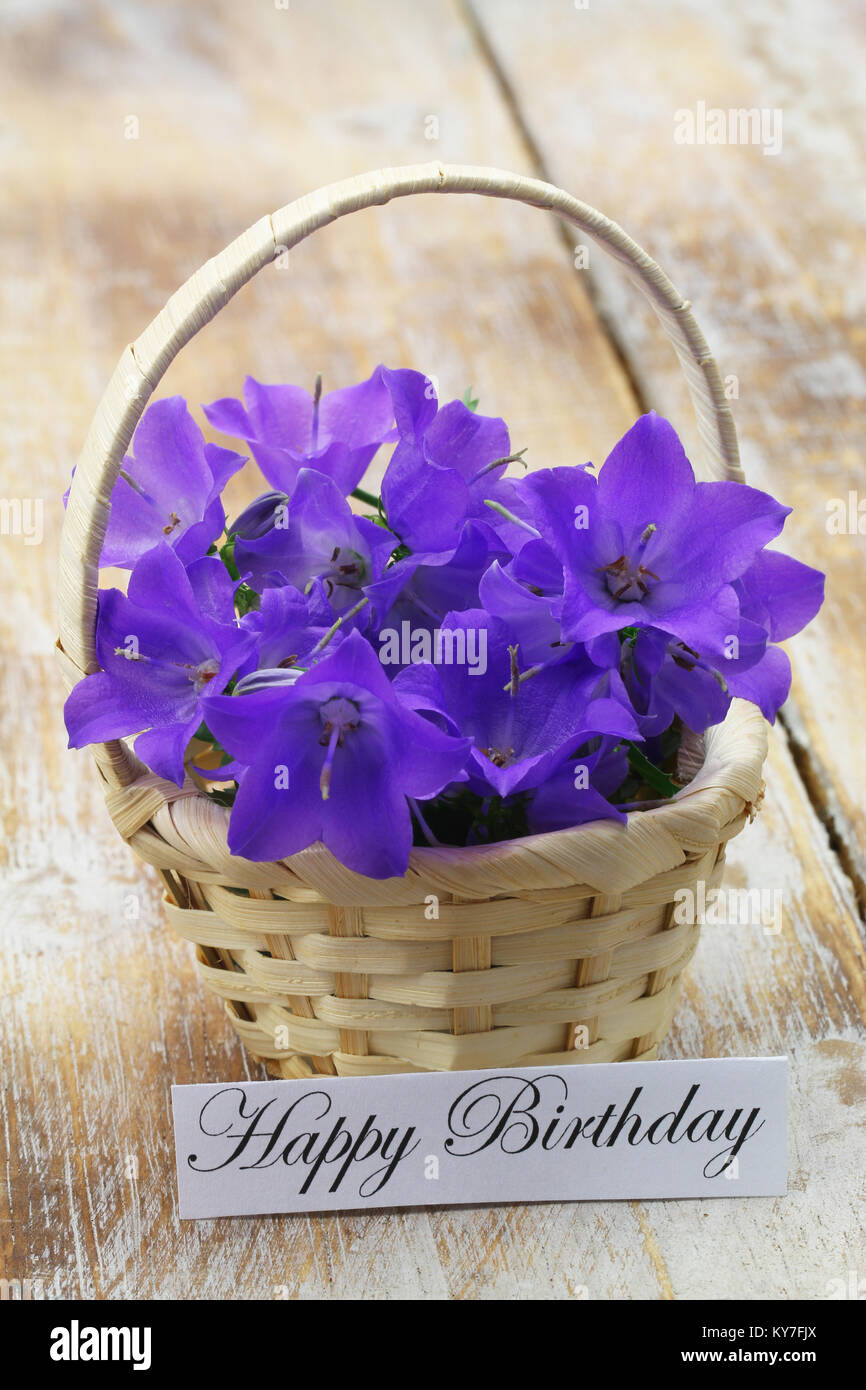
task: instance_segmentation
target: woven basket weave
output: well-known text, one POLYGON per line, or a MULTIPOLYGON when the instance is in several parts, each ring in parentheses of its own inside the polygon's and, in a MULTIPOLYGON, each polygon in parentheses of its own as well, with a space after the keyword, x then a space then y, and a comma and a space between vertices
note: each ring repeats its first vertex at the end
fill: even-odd
MULTIPOLYGON (((697 945, 698 925, 674 922, 674 894, 721 880, 725 843, 745 825, 760 801, 767 731, 755 707, 735 700, 726 719, 692 751, 694 778, 670 803, 629 815, 627 827, 604 822, 486 847, 414 849, 404 878, 375 881, 347 870, 320 843, 279 863, 252 863, 228 853, 228 813, 189 783, 181 789, 148 773, 124 741, 94 749, 111 816, 120 834, 164 879, 168 918, 177 932, 196 944, 200 977, 220 996, 242 1041, 275 1075, 356 1074, 653 1058, 669 1026, 681 973, 697 945)), ((714 361, 687 304, 655 263, 615 223, 551 185, 499 171, 435 164, 375 172, 325 188, 259 221, 187 281, 122 357, 97 410, 72 485, 63 531, 59 582, 60 658, 68 688, 96 668, 95 627, 99 561, 113 486, 144 406, 178 351, 259 269, 327 223, 356 210, 415 193, 471 193, 507 198, 555 212, 612 253, 648 296, 678 355, 692 396, 705 455, 703 478, 741 480, 734 426, 714 361)))

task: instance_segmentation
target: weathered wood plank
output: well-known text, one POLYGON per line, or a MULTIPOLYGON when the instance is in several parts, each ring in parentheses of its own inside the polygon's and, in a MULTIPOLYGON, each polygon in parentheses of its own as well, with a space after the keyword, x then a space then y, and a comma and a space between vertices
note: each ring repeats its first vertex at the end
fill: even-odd
MULTIPOLYGON (((793 1193, 784 1201, 553 1206, 181 1223, 176 1218, 168 1088, 172 1082, 246 1077, 248 1066, 214 999, 199 988, 189 947, 173 939, 160 919, 158 883, 123 848, 107 820, 88 756, 65 753, 53 659, 53 580, 59 517, 55 507, 91 411, 122 344, 135 335, 182 278, 260 214, 325 181, 367 167, 433 157, 527 167, 513 124, 460 12, 452 3, 301 4, 284 11, 219 3, 205 11, 84 4, 60 27, 43 11, 5 16, 6 102, 19 137, 3 146, 7 212, 0 269, 4 292, 20 309, 0 327, 3 492, 45 499, 44 543, 4 536, 0 549, 5 601, 0 615, 3 875, 5 1121, 9 1138, 0 1226, 0 1272, 40 1280, 52 1296, 230 1298, 784 1297, 820 1288, 834 1266, 858 1267, 854 1223, 862 1061, 863 961, 851 891, 803 792, 783 739, 774 739, 769 792, 759 821, 730 851, 736 882, 782 889, 786 925, 778 938, 751 928, 707 928, 667 1052, 673 1056, 791 1051, 797 1065, 792 1107, 793 1193), (140 121, 139 140, 123 140, 127 115, 140 121), (439 141, 424 139, 427 116, 439 118, 439 141)), ((235 390, 247 369, 265 379, 352 381, 382 358, 438 371, 447 394, 474 384, 486 409, 504 411, 537 465, 600 456, 635 415, 631 389, 550 226, 529 210, 430 200, 366 213, 326 231, 243 293, 176 362, 163 386, 200 402, 235 390)), ((631 64, 633 44, 621 22, 609 40, 631 64)), ((685 418, 672 378, 664 378, 674 417, 685 418)), ((663 183, 654 180, 644 207, 658 209, 663 183)), ((574 176, 562 180, 602 204, 574 176)), ((557 100, 573 102, 571 75, 557 100)))

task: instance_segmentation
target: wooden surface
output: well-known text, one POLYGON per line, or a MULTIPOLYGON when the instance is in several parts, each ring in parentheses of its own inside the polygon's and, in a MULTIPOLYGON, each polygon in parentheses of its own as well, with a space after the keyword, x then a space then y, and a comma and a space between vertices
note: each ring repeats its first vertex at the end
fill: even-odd
MULTIPOLYGON (((826 505, 864 483, 863 76, 866 36, 854 0, 779 0, 746 6, 613 0, 583 10, 559 0, 423 0, 199 6, 71 3, 7 8, 0 16, 3 72, 0 378, 2 497, 44 501, 44 537, 0 536, 2 679, 3 1172, 0 1277, 30 1279, 57 1298, 825 1298, 829 1281, 866 1272, 863 1230, 866 1105, 863 915, 865 882, 864 536, 829 534, 826 505), (706 927, 665 1052, 668 1057, 787 1054, 791 1058, 790 1195, 781 1199, 536 1206, 183 1223, 176 1220, 168 1086, 251 1075, 218 1004, 198 986, 189 950, 161 922, 158 884, 126 851, 108 821, 87 754, 66 753, 52 649, 59 501, 94 406, 119 353, 185 276, 255 218, 326 181, 374 167, 435 157, 545 174, 623 223, 690 297, 724 374, 738 377, 737 419, 748 477, 796 506, 786 548, 829 571, 828 603, 816 628, 792 645, 796 688, 773 738, 763 813, 730 850, 729 884, 783 891, 784 925, 778 936, 754 927, 706 927), (783 108, 785 144, 777 157, 750 146, 680 146, 672 140, 675 110, 706 106, 783 108)), ((242 376, 340 385, 361 378, 379 360, 431 370, 447 398, 473 384, 486 412, 504 414, 535 466, 599 459, 646 404, 670 414, 690 444, 695 433, 675 361, 639 298, 594 251, 585 269, 555 224, 529 209, 454 199, 376 208, 326 230, 244 291, 175 363, 162 388, 201 403, 237 391, 242 376)))

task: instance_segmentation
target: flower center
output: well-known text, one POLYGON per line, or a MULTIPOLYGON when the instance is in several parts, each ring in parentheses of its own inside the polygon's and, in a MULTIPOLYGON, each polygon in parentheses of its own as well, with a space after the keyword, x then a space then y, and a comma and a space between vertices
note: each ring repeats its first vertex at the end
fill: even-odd
POLYGON ((600 570, 606 577, 606 585, 609 593, 616 599, 623 602, 642 602, 648 595, 652 586, 650 581, 659 582, 659 576, 643 564, 643 557, 647 544, 657 529, 656 523, 649 523, 641 535, 634 558, 623 554, 600 570))
POLYGON ((513 748, 505 749, 491 747, 486 749, 481 750, 496 767, 502 768, 509 765, 514 756, 515 751, 513 748))
POLYGON ((200 693, 203 688, 218 674, 220 663, 215 659, 209 659, 194 667, 190 678, 193 682, 196 694, 200 693))
POLYGON ((344 602, 348 601, 349 595, 339 593, 340 590, 356 591, 360 588, 366 577, 366 567, 363 557, 356 551, 336 546, 330 558, 329 568, 321 574, 326 595, 332 601, 335 597, 344 602))
POLYGON ((334 697, 323 704, 319 711, 323 732, 319 740, 320 744, 327 747, 325 759, 320 776, 320 790, 323 801, 329 799, 332 768, 336 748, 342 746, 347 733, 358 728, 360 721, 360 711, 354 702, 343 697, 334 697))
POLYGON ((181 524, 181 520, 173 510, 169 515, 168 524, 162 528, 164 535, 168 536, 181 524))

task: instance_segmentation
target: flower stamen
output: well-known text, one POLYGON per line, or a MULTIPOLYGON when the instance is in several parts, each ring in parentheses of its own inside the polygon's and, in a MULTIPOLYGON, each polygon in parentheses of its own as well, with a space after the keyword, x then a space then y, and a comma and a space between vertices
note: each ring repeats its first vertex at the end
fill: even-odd
POLYGON ((607 586, 609 591, 616 600, 640 601, 650 593, 649 578, 659 583, 659 576, 642 564, 633 565, 624 554, 606 566, 601 567, 598 572, 608 575, 607 586))
POLYGON ((357 729, 360 723, 360 716, 357 706, 351 701, 341 697, 334 697, 320 707, 320 715, 323 725, 323 733, 319 740, 321 745, 327 745, 327 750, 319 782, 322 801, 329 800, 333 765, 336 749, 342 746, 347 732, 357 729))
POLYGON ((315 381, 313 397, 313 410, 311 432, 311 452, 316 453, 318 446, 319 418, 319 409, 322 393, 322 374, 317 374, 315 381))
POLYGON ((493 747, 479 750, 497 767, 500 768, 507 766, 514 756, 515 752, 514 748, 502 749, 493 747))

